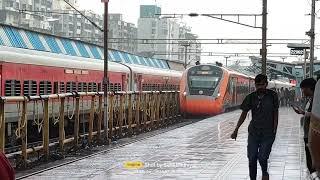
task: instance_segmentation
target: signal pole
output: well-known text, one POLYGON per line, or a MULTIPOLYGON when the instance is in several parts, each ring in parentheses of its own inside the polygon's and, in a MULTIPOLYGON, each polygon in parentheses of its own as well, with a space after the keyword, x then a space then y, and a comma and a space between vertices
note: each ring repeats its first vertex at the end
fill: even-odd
POLYGON ((104 4, 104 76, 103 80, 104 92, 104 126, 105 138, 107 142, 109 142, 108 131, 108 91, 108 6, 109 0, 103 0, 104 4))
POLYGON ((267 47, 266 43, 267 39, 267 0, 263 0, 263 10, 262 14, 263 18, 262 19, 262 46, 261 53, 260 53, 262 57, 262 74, 266 75, 266 69, 267 53, 267 47))
POLYGON ((313 78, 314 66, 314 53, 315 37, 315 1, 317 0, 312 0, 311 17, 311 28, 309 32, 307 32, 307 35, 310 36, 310 60, 309 77, 312 78, 313 78))

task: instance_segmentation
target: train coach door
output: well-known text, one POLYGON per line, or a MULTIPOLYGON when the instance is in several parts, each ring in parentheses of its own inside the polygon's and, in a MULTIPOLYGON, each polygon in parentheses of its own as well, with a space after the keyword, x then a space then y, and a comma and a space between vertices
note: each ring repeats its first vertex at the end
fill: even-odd
POLYGON ((122 74, 122 91, 128 91, 129 90, 128 86, 129 84, 128 83, 128 79, 126 74, 122 74))
POLYGON ((134 83, 134 85, 133 90, 136 91, 142 91, 141 86, 142 88, 142 75, 140 74, 135 74, 134 83))
POLYGON ((232 95, 232 106, 236 105, 237 103, 237 79, 236 77, 232 77, 231 81, 232 95))

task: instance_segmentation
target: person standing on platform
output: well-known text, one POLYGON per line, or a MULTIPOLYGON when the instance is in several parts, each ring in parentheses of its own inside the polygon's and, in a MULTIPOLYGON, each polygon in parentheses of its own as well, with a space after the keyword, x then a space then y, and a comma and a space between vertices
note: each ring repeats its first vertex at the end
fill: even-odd
POLYGON ((257 172, 257 162, 258 160, 261 167, 262 173, 262 180, 269 180, 268 167, 268 161, 269 157, 276 134, 278 124, 279 104, 279 99, 277 93, 267 88, 268 83, 267 76, 260 74, 255 77, 255 83, 256 91, 246 96, 240 107, 242 112, 236 127, 234 131, 231 136, 232 140, 237 138, 238 130, 243 123, 246 118, 248 111, 252 111, 252 119, 248 128, 248 138, 247 155, 249 162, 249 174, 251 180, 256 180, 257 172))
POLYGON ((317 177, 314 177, 315 180, 320 180, 320 80, 318 80, 318 82, 316 85, 314 96, 313 107, 311 115, 310 129, 309 132, 309 146, 312 159, 313 169, 314 167, 317 172, 317 177))
POLYGON ((312 166, 312 161, 309 147, 308 146, 308 137, 309 133, 310 119, 314 94, 316 82, 316 80, 312 78, 306 78, 308 79, 304 79, 300 84, 300 87, 304 96, 306 99, 306 101, 305 110, 297 106, 293 106, 294 111, 298 114, 300 114, 304 116, 302 120, 303 120, 304 136, 305 150, 307 167, 309 171, 311 179, 316 176, 315 171, 315 170, 312 166))
POLYGON ((280 93, 278 94, 280 99, 280 106, 284 106, 284 102, 285 96, 284 88, 282 86, 280 89, 280 93))

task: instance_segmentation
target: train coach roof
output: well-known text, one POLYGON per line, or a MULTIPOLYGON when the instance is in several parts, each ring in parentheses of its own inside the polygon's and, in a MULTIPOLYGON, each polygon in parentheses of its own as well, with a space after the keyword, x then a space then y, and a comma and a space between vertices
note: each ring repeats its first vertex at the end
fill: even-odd
POLYGON ((245 77, 249 76, 242 73, 236 71, 225 67, 218 66, 214 64, 200 64, 202 65, 198 65, 187 68, 187 72, 190 68, 198 66, 206 66, 204 65, 209 66, 211 66, 219 68, 223 69, 222 70, 232 74, 243 76, 247 76, 245 77))
MULTIPOLYGON (((64 55, 58 54, 53 54, 46 52, 32 51, 25 49, 20 49, 8 47, 4 47, 0 49, 0 61, 5 62, 26 64, 41 65, 45 66, 58 67, 70 68, 92 70, 97 70, 102 71, 104 70, 103 61, 98 60, 94 59, 88 62, 85 58, 77 57, 72 57, 64 55)), ((130 65, 126 64, 136 73, 145 74, 159 75, 163 76, 180 77, 182 72, 178 71, 153 68, 149 68, 144 66, 134 65, 130 65)), ((114 72, 124 72, 129 73, 130 71, 127 67, 119 63, 115 62, 108 62, 108 70, 114 72)))
MULTIPOLYGON (((255 79, 255 76, 246 74, 241 72, 236 71, 236 70, 224 67, 219 66, 212 64, 202 64, 198 66, 204 65, 208 65, 218 67, 231 74, 247 77, 252 78, 250 79, 255 79)), ((276 84, 280 86, 281 87, 294 87, 297 85, 287 82, 285 82, 277 80, 273 80, 268 82, 271 84, 276 84)))
MULTIPOLYGON (((0 62, 6 62, 23 64, 27 64, 47 66, 55 67, 72 68, 79 69, 94 70, 103 71, 103 62, 97 60, 89 62, 90 61, 84 61, 83 58, 76 58, 78 57, 71 58, 68 56, 63 55, 59 55, 48 57, 45 52, 41 53, 23 49, 10 48, 6 47, 7 48, 0 48, 0 62)), ((109 64, 109 70, 116 72, 129 72, 129 69, 123 65, 111 62, 109 64)))
MULTIPOLYGON (((52 54, 65 55, 72 57, 78 57, 87 58, 84 60, 91 61, 94 59, 99 60, 103 60, 103 47, 93 44, 88 43, 81 41, 51 35, 32 31, 7 25, 0 24, 0 47, 11 47, 19 49, 26 49, 33 50, 41 52, 48 52, 52 54)), ((163 69, 170 69, 167 61, 162 59, 149 58, 136 55, 117 50, 109 49, 108 52, 108 57, 110 61, 118 62, 128 64, 133 64, 143 66, 150 68, 163 69)))
POLYGON ((133 71, 134 72, 144 74, 149 74, 163 76, 177 77, 181 77, 182 76, 182 72, 181 71, 169 70, 155 69, 147 68, 139 66, 131 65, 130 67, 133 71))

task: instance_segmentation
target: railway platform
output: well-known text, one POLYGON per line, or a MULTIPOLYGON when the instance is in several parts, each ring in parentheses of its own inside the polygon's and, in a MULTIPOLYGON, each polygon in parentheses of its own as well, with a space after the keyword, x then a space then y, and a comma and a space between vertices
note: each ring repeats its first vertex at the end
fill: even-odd
MULTIPOLYGON (((142 141, 135 142, 71 163, 67 163, 61 166, 35 174, 26 178, 32 180, 41 179, 52 179, 57 180, 64 179, 91 179, 95 180, 114 179, 197 179, 201 180, 210 179, 242 180, 249 179, 248 174, 248 163, 246 155, 247 125, 248 127, 249 117, 245 122, 240 129, 237 140, 230 139, 230 135, 234 128, 241 111, 238 110, 206 119, 190 124, 147 138, 142 141)), ((271 180, 303 180, 307 177, 305 161, 303 137, 303 131, 300 126, 299 116, 294 113, 290 108, 281 108, 280 112, 279 125, 277 134, 269 161, 269 171, 271 180)), ((259 165, 258 179, 261 179, 261 173, 259 165)))

